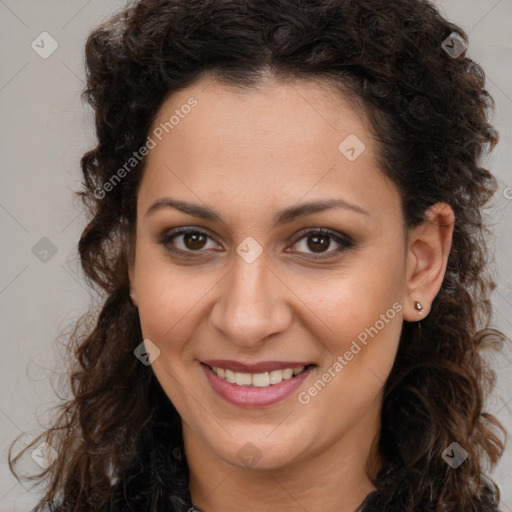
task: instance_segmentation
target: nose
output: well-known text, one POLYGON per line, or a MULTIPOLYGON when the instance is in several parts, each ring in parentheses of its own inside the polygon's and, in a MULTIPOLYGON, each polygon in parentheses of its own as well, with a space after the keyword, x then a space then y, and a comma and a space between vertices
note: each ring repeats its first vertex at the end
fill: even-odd
POLYGON ((284 283, 276 276, 276 271, 270 268, 263 254, 250 264, 236 254, 232 269, 219 284, 218 295, 216 299, 209 318, 211 327, 221 332, 230 342, 243 347, 258 347, 265 343, 268 337, 286 331, 290 326, 293 316, 290 306, 287 302, 287 298, 291 293, 284 283))

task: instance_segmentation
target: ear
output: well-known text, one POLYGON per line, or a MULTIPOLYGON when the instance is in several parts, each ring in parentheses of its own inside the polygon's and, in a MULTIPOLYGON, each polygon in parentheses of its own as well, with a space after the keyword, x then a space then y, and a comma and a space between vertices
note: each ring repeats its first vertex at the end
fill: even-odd
POLYGON ((126 258, 128 263, 128 276, 130 287, 130 295, 133 305, 138 308, 136 285, 135 287, 135 238, 134 234, 130 235, 129 248, 127 252, 126 258))
POLYGON ((137 306, 138 308, 137 296, 136 287, 135 289, 134 280, 134 262, 130 261, 128 267, 128 273, 130 285, 130 295, 132 302, 136 308, 137 306))
POLYGON ((407 321, 417 321, 427 316, 431 308, 431 304, 441 287, 445 275, 448 258, 451 248, 455 217, 452 209, 447 203, 436 203, 426 211, 426 221, 411 229, 408 236, 407 273, 407 295, 405 301, 403 318, 407 321))

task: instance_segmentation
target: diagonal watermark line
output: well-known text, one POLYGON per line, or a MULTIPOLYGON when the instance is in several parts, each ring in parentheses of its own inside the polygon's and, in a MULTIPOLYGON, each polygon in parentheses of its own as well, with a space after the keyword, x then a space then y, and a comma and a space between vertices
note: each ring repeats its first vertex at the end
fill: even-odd
POLYGON ((509 403, 512 402, 512 398, 510 399, 502 405, 502 407, 493 415, 498 416, 501 411, 508 406, 509 403))
POLYGON ((0 203, 0 207, 19 225, 28 235, 29 232, 17 218, 4 206, 0 203))
POLYGON ((268 433, 265 437, 269 437, 284 421, 284 420, 292 414, 296 410, 292 410, 268 433))
MULTIPOLYGON (((512 321, 506 316, 500 312, 498 312, 500 316, 503 320, 503 321, 507 323, 507 324, 511 329, 511 333, 512 331, 512 321)), ((512 336, 508 336, 509 338, 512 336)))
POLYGON ((502 0, 498 0, 495 5, 490 8, 477 22, 473 25, 472 30, 478 25, 502 2, 502 0))
POLYGON ((70 19, 61 27, 61 30, 65 28, 69 23, 79 15, 79 13, 83 11, 92 0, 88 0, 70 19))
POLYGON ((297 299, 301 301, 304 306, 325 326, 328 330, 332 332, 335 337, 336 333, 320 318, 318 316, 313 310, 311 310, 309 306, 287 285, 271 268, 267 266, 272 273, 294 294, 297 299))
MULTIPOLYGON (((204 501, 205 500, 216 490, 220 487, 233 472, 233 470, 232 470, 205 496, 200 500, 200 502, 204 501)), ((199 501, 198 504, 197 504, 199 507, 199 501)))
POLYGON ((20 482, 16 482, 13 487, 12 487, 1 497, 0 498, 0 502, 6 498, 14 488, 15 488, 19 485, 21 485, 20 482))
POLYGON ((29 27, 22 19, 22 18, 17 15, 4 1, 5 0, 0 0, 0 3, 10 11, 27 29, 29 29, 29 27))
POLYGON ((85 84, 84 80, 65 62, 62 60, 61 59, 62 64, 81 82, 81 84, 85 84))
POLYGON ((11 77, 11 79, 0 88, 0 92, 2 92, 4 89, 6 87, 28 66, 29 62, 26 62, 15 74, 15 75, 11 77))
POLYGON ((370 368, 369 367, 369 371, 383 384, 386 382, 370 368))
POLYGON ((510 102, 512 102, 512 98, 493 80, 487 75, 486 74, 486 78, 502 93, 510 102))
POLYGON ((306 508, 281 484, 269 471, 266 471, 266 472, 274 482, 278 484, 281 488, 303 511, 308 512, 306 508))
POLYGON ((1 408, 0 411, 10 422, 11 423, 23 434, 25 434, 25 432, 9 417, 1 408))
POLYGON ((19 277, 28 267, 28 265, 26 265, 8 284, 0 291, 0 295, 19 277))
POLYGON ((510 302, 510 300, 502 294, 498 288, 495 291, 499 294, 506 303, 512 308, 512 302, 510 302))
POLYGON ((71 221, 67 223, 65 227, 59 232, 62 233, 68 229, 70 225, 74 223, 80 216, 81 215, 76 215, 71 221))
POLYGON ((292 84, 290 84, 291 88, 302 98, 304 102, 306 102, 315 113, 319 116, 335 131, 337 131, 336 130, 332 124, 308 101, 292 84))
POLYGON ((90 297, 91 295, 91 290, 82 283, 69 268, 68 269, 65 265, 61 264, 61 266, 66 273, 76 282, 87 292, 90 297))
POLYGON ((512 508, 510 508, 508 504, 501 500, 500 502, 500 506, 503 507, 507 507, 503 509, 503 512, 512 512, 512 508))

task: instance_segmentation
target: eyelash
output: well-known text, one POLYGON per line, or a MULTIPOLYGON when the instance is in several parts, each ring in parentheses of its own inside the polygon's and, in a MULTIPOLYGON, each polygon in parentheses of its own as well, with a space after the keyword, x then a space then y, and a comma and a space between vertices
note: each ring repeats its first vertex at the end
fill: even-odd
MULTIPOLYGON (((354 242, 347 236, 325 228, 302 230, 298 235, 298 237, 293 243, 293 245, 310 235, 321 235, 328 236, 333 241, 342 247, 335 250, 331 255, 332 251, 319 254, 331 254, 328 256, 311 256, 311 259, 315 260, 328 259, 338 255, 347 249, 353 247, 354 242)), ((186 227, 184 228, 178 228, 168 233, 161 239, 160 244, 164 246, 169 253, 190 258, 196 258, 190 253, 196 253, 205 252, 200 249, 196 251, 190 250, 186 251, 167 246, 173 238, 190 233, 203 235, 209 238, 213 238, 208 233, 200 229, 193 227, 186 227)), ((291 251, 295 253, 299 251, 291 251)))

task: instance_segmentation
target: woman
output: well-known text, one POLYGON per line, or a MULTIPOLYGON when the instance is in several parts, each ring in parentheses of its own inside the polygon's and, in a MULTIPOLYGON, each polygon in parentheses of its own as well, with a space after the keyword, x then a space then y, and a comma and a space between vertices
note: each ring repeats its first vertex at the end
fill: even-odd
POLYGON ((85 97, 95 110, 98 145, 81 159, 85 187, 80 193, 92 215, 78 245, 87 278, 104 292, 104 304, 92 329, 79 322, 75 335, 77 364, 70 375, 74 398, 63 406, 59 422, 43 436, 57 454, 46 472, 50 486, 35 511, 268 511, 498 511, 499 491, 488 475, 503 451, 500 422, 484 411, 484 400, 493 383, 493 372, 485 366, 480 352, 503 337, 489 326, 491 281, 486 272, 486 251, 481 211, 495 190, 495 177, 478 163, 481 153, 499 139, 486 117, 492 101, 485 90, 483 70, 465 55, 466 35, 442 17, 430 3, 418 0, 234 1, 142 0, 128 7, 90 34, 86 48, 88 80, 85 97))

